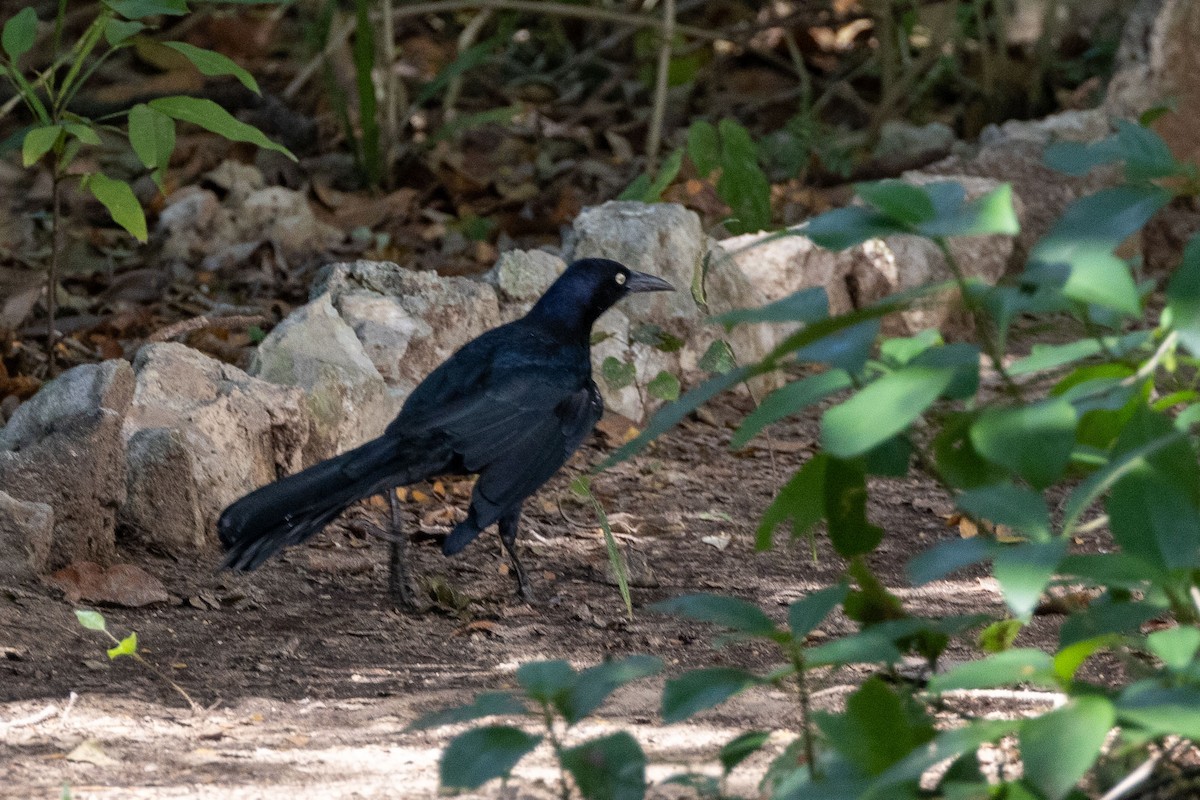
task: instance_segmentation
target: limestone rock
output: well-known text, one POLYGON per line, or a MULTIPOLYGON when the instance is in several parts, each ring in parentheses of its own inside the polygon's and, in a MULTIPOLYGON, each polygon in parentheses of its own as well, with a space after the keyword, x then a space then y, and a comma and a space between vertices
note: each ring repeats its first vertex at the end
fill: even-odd
POLYGON ((291 473, 326 453, 307 451, 311 426, 303 392, 253 378, 240 370, 178 343, 161 343, 144 346, 135 359, 136 389, 122 432, 127 442, 127 499, 119 515, 122 537, 179 555, 208 545, 220 511, 229 503, 254 488, 291 473))
POLYGON ((128 362, 118 359, 75 367, 49 383, 16 410, 6 427, 0 430, 0 485, 14 498, 50 505, 54 513, 54 533, 46 563, 50 569, 78 559, 107 560, 113 556, 116 512, 125 499, 125 447, 120 428, 133 394, 133 372, 128 362))
POLYGON ((341 320, 352 330, 365 354, 385 382, 395 400, 402 400, 432 371, 466 343, 502 322, 495 290, 487 284, 461 277, 443 277, 434 272, 406 269, 389 262, 359 261, 333 265, 316 284, 313 291, 327 293, 341 320))
POLYGON ((383 378, 368 356, 353 330, 338 314, 331 302, 329 294, 325 293, 294 311, 264 339, 257 349, 249 371, 251 375, 276 384, 299 387, 305 394, 305 401, 313 422, 313 450, 327 455, 348 449, 379 435, 398 410, 398 401, 388 392, 383 378))
POLYGON ((54 514, 52 508, 44 503, 19 500, 0 490, 0 585, 30 581, 46 571, 53 539, 54 514))

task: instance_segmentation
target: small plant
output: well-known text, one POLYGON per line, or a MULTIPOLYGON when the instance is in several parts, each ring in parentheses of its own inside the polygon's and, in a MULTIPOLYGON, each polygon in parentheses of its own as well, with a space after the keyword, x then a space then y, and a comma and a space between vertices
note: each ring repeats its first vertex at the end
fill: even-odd
MULTIPOLYGON (((23 137, 22 153, 24 166, 30 167, 49 156, 52 181, 51 246, 47 280, 48 369, 52 370, 55 356, 54 323, 61 244, 62 187, 65 180, 75 180, 107 209, 113 220, 141 243, 149 238, 145 214, 130 185, 101 171, 76 170, 77 158, 85 147, 103 146, 105 135, 125 139, 161 190, 174 147, 176 122, 191 123, 236 142, 247 142, 294 157, 287 149, 269 140, 259 129, 241 122, 211 100, 181 96, 163 97, 134 105, 128 111, 93 120, 72 111, 72 101, 105 61, 117 53, 148 41, 149 17, 185 15, 188 11, 186 0, 104 0, 95 19, 66 51, 59 53, 68 4, 60 1, 49 48, 54 60, 38 73, 28 73, 22 66, 23 58, 39 43, 39 22, 34 8, 25 7, 6 21, 0 33, 0 75, 10 83, 33 121, 23 137), (124 116, 125 129, 113 123, 124 116)), ((187 58, 203 75, 232 75, 252 92, 260 92, 254 77, 224 55, 183 42, 157 43, 187 58)))
POLYGON ((130 657, 172 687, 188 704, 195 712, 199 707, 182 687, 168 677, 152 664, 143 658, 138 649, 139 644, 136 630, 120 640, 107 629, 106 619, 100 612, 76 609, 74 613, 79 623, 86 629, 101 632, 113 642, 114 646, 105 650, 110 661, 122 656, 130 657))
POLYGON ((453 739, 443 753, 440 765, 440 779, 443 789, 475 790, 494 778, 507 778, 518 762, 545 740, 550 743, 560 768, 560 797, 570 800, 572 783, 581 796, 590 800, 607 800, 611 798, 640 798, 644 792, 646 757, 637 741, 624 731, 571 745, 567 739, 570 729, 597 709, 614 690, 632 681, 660 673, 663 664, 657 658, 635 655, 578 672, 565 661, 540 661, 522 665, 515 674, 522 693, 496 692, 479 694, 471 704, 436 712, 414 722, 407 730, 419 730, 496 716, 521 718, 541 731, 532 734, 523 727, 496 724, 471 729, 453 739))

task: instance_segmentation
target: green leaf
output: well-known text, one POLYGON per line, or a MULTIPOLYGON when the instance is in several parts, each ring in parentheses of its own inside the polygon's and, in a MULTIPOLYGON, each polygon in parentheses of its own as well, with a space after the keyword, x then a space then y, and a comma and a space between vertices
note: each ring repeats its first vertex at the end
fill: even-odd
POLYGON ((588 800, 641 800, 646 793, 646 754, 631 735, 623 731, 584 742, 579 746, 566 748, 562 754, 563 769, 569 772, 582 796, 588 800))
POLYGON ((991 623, 979 634, 978 641, 980 647, 984 652, 993 654, 1004 652, 1012 648, 1016 638, 1024 626, 1019 619, 1005 619, 991 623))
POLYGON ((233 141, 250 143, 262 148, 277 151, 294 161, 298 160, 287 148, 272 141, 256 128, 238 120, 213 101, 205 99, 182 96, 172 96, 152 100, 147 103, 152 108, 177 120, 194 124, 233 141))
POLYGON ((647 385, 646 390, 652 396, 670 402, 679 398, 681 388, 679 380, 672 373, 665 371, 660 371, 658 375, 647 385))
POLYGON ((724 626, 752 636, 770 638, 776 638, 779 632, 774 622, 756 605, 737 598, 707 593, 695 593, 674 598, 654 604, 650 608, 656 612, 680 615, 690 619, 724 626))
POLYGON ((736 450, 743 447, 766 426, 795 413, 837 392, 848 388, 852 385, 849 375, 842 369, 831 369, 788 384, 766 396, 755 410, 745 417, 741 425, 731 438, 729 447, 736 450))
POLYGON ((627 683, 657 674, 661 671, 663 665, 661 660, 655 657, 643 655, 632 655, 623 659, 607 662, 582 671, 568 692, 563 702, 563 715, 569 724, 574 724, 599 707, 612 691, 627 683))
POLYGON ((911 366, 902 368, 875 381, 843 403, 826 411, 822 417, 821 444, 828 452, 842 459, 860 455, 908 428, 938 397, 949 385, 954 376, 953 369, 911 366))
POLYGON ((910 697, 902 697, 895 692, 878 676, 874 676, 848 697, 846 713, 842 715, 814 714, 814 720, 831 746, 860 768, 873 775, 878 775, 936 736, 932 721, 910 697))
POLYGON ((689 127, 687 137, 687 148, 689 157, 695 165, 699 174, 703 177, 707 177, 720 166, 721 156, 720 140, 716 128, 710 123, 703 121, 696 121, 689 127))
MULTIPOLYGON (((867 361, 880 328, 880 321, 876 319, 868 319, 851 325, 842 325, 826 331, 805 346, 798 348, 794 354, 795 360, 823 363, 846 370, 849 374, 859 374, 867 361)), ((806 330, 817 330, 825 321, 807 326, 806 330)))
POLYGON ((929 349, 944 344, 940 331, 931 328, 925 329, 910 337, 896 337, 883 340, 880 344, 880 357, 890 367, 895 368, 903 366, 929 349))
POLYGON ((1054 670, 1057 677, 1063 685, 1068 685, 1073 681, 1078 670, 1087 659, 1101 650, 1113 647, 1122 643, 1122 637, 1114 633, 1102 636, 1076 641, 1060 649, 1054 656, 1054 670))
POLYGON ((1037 605, 1044 590, 1053 576, 1065 553, 1067 540, 1062 537, 1045 542, 1032 542, 1002 547, 994 551, 993 562, 993 573, 1003 592, 1006 603, 1015 616, 1024 620, 1030 616, 1037 605))
POLYGON ((1165 142, 1157 133, 1150 129, 1126 120, 1117 120, 1118 131, 1117 138, 1119 147, 1126 162, 1126 177, 1133 182, 1164 178, 1178 173, 1181 168, 1165 142))
POLYGON ((723 339, 716 339, 709 346, 698 362, 698 369, 711 374, 723 374, 732 370, 736 365, 736 358, 728 342, 723 339))
POLYGON ((719 195, 732 209, 735 219, 725 224, 732 234, 755 232, 768 227, 771 221, 770 182, 758 164, 758 150, 746 128, 731 119, 724 119, 719 123, 718 130, 721 142, 721 173, 716 186, 719 195))
POLYGON ((1117 136, 1113 135, 1102 140, 1088 143, 1069 141, 1055 142, 1045 149, 1044 162, 1050 168, 1069 175, 1078 176, 1085 175, 1097 166, 1119 162, 1123 157, 1117 136))
MULTIPOLYGON (((163 170, 168 166, 175 144, 175 124, 172 118, 143 104, 138 104, 130 109, 128 116, 128 134, 131 146, 143 165, 152 170, 163 170)), ((159 182, 160 190, 163 185, 159 182)))
POLYGON ((561 755, 562 766, 570 773, 581 796, 587 800, 642 800, 645 794, 646 782, 645 775, 646 757, 637 741, 627 732, 623 731, 589 741, 563 751, 561 755))
POLYGON ((1113 704, 1103 696, 1075 696, 1066 706, 1022 722, 1019 736, 1025 781, 1036 787, 1047 800, 1062 800, 1093 765, 1116 719, 1113 704))
POLYGON ((734 310, 712 317, 711 321, 725 326, 727 330, 738 324, 772 322, 796 322, 807 323, 828 318, 829 314, 828 298, 824 287, 810 287, 796 292, 781 299, 758 308, 734 310))
POLYGON ((840 584, 810 593, 805 597, 790 604, 789 609, 789 627, 795 641, 800 642, 825 619, 831 611, 845 600, 849 587, 844 582, 840 584))
POLYGON ((939 579, 952 572, 991 558, 996 544, 979 536, 967 539, 952 539, 944 541, 910 559, 907 565, 907 572, 913 584, 919 586, 939 579))
POLYGON ((107 656, 111 660, 123 655, 132 655, 137 652, 138 640, 136 632, 132 632, 130 635, 121 640, 116 646, 107 650, 107 656))
POLYGON ((968 514, 1010 527, 1036 541, 1046 541, 1051 535, 1049 512, 1043 496, 1029 489, 1008 483, 983 487, 965 492, 956 498, 957 506, 968 514))
POLYGON ((127 19, 139 19, 150 16, 165 15, 182 15, 188 13, 188 8, 185 0, 103 0, 105 5, 127 19))
POLYGON ((421 730, 470 721, 491 716, 506 716, 527 715, 529 712, 525 705, 508 692, 489 692, 478 694, 472 703, 425 714, 406 727, 405 731, 421 730))
POLYGON ((849 461, 831 457, 826 465, 824 486, 825 494, 824 502, 830 540, 837 552, 846 559, 873 551, 882 539, 883 529, 869 523, 866 514, 866 502, 867 498, 865 469, 860 460, 849 461))
MULTIPOLYGON (((1012 199, 1012 189, 1009 184, 1005 184, 973 201, 959 204, 954 210, 939 208, 939 216, 916 226, 919 233, 930 237, 972 236, 997 234, 1016 235, 1020 228, 1012 199)), ((930 184, 925 189, 935 194, 939 187, 947 184, 930 184)))
POLYGON ((101 139, 94 127, 90 124, 86 124, 74 122, 65 122, 61 125, 69 134, 75 137, 84 144, 93 145, 97 145, 101 144, 101 139))
POLYGON ((872 627, 851 635, 806 650, 805 662, 809 667, 824 666, 841 666, 858 663, 894 663, 900 660, 901 654, 892 639, 883 631, 872 627))
POLYGON ((663 692, 661 713, 665 723, 680 722, 703 710, 716 706, 746 688, 759 682, 755 676, 743 670, 730 667, 715 667, 690 671, 677 678, 667 680, 663 692))
POLYGON ((519 729, 505 726, 489 726, 468 731, 453 739, 443 752, 440 764, 440 780, 443 787, 457 789, 476 789, 493 778, 507 777, 518 761, 537 746, 542 737, 528 734, 519 729))
POLYGON ((821 247, 831 250, 840 251, 856 246, 868 240, 908 232, 906 228, 877 211, 857 206, 848 206, 827 212, 809 220, 800 231, 821 247))
POLYGON ((943 396, 949 399, 971 399, 978 391, 980 351, 977 346, 965 343, 951 343, 930 348, 919 354, 909 362, 911 366, 953 370, 953 375, 950 383, 944 391, 943 396))
POLYGON ((141 242, 147 241, 148 233, 144 212, 130 186, 123 181, 110 178, 102 173, 92 173, 87 180, 87 188, 107 209, 115 222, 141 242))
POLYGON ((1180 671, 1189 666, 1195 658, 1200 645, 1200 630, 1193 626, 1181 626, 1149 633, 1146 638, 1148 647, 1164 664, 1169 669, 1180 671))
POLYGON ((84 610, 75 610, 75 614, 80 624, 85 628, 91 630, 102 631, 106 630, 106 622, 104 617, 100 612, 84 610))
POLYGON ((1138 601, 1106 602, 1102 599, 1092 603, 1086 608, 1071 614, 1064 622, 1059 632, 1060 648, 1066 648, 1080 642, 1114 634, 1137 634, 1141 625, 1162 614, 1162 609, 1153 604, 1138 601))
POLYGON ((985 411, 970 429, 971 442, 982 456, 1026 479, 1036 488, 1043 489, 1058 479, 1066 468, 1075 442, 1076 412, 1068 401, 1058 397, 1022 406, 985 411))
POLYGON ((207 76, 222 76, 229 75, 234 77, 246 88, 256 94, 261 94, 258 84, 252 75, 243 68, 226 56, 220 53, 183 42, 170 41, 162 43, 167 47, 172 49, 182 54, 203 74, 207 76))
POLYGON ((1181 344, 1194 355, 1200 356, 1200 233, 1188 240, 1179 266, 1170 278, 1167 290, 1167 308, 1170 314, 1172 328, 1178 333, 1181 344))
POLYGON ((1193 686, 1163 687, 1157 679, 1150 679, 1125 687, 1117 701, 1118 722, 1123 726, 1137 726, 1153 736, 1176 735, 1193 740, 1200 739, 1200 690, 1193 686))
POLYGON ((52 125, 30 128, 25 135, 22 149, 23 165, 27 167, 31 166, 39 160, 54 147, 63 131, 63 127, 60 123, 52 125))
POLYGON ((538 702, 562 708, 567 693, 575 683, 577 674, 566 660, 548 660, 521 664, 516 673, 517 681, 529 697, 538 702))
POLYGON ((35 10, 31 7, 25 7, 6 21, 0 34, 0 43, 11 61, 15 63, 24 54, 32 48, 36 40, 38 22, 35 10))
POLYGON ((889 179, 871 183, 859 183, 854 186, 855 192, 868 203, 891 220, 905 226, 913 225, 934 218, 936 211, 928 194, 918 187, 897 179, 889 179))
POLYGON ((719 753, 719 759, 723 768, 723 774, 727 776, 730 772, 746 759, 758 751, 765 745, 770 735, 770 731, 748 731, 738 736, 723 746, 719 753))
POLYGON ((636 368, 633 363, 623 362, 612 356, 607 356, 601 364, 601 374, 610 390, 618 391, 632 385, 636 378, 636 368))
POLYGON ((1132 186, 1127 185, 1102 190, 1074 201, 1031 253, 1026 277, 1041 283, 1040 274, 1057 275, 1064 267, 1067 271, 1066 281, 1061 288, 1062 295, 1078 302, 1095 304, 1123 314, 1136 315, 1140 314, 1140 298, 1127 265, 1113 254, 1114 248, 1139 229, 1172 198, 1170 191, 1154 186, 1132 186))
POLYGON ((826 454, 818 453, 807 461, 780 490, 777 496, 765 511, 756 532, 756 549, 761 551, 771 548, 774 529, 787 519, 793 520, 793 538, 802 537, 825 516, 825 469, 830 457, 826 454))
POLYGON ((146 29, 146 25, 140 22, 123 20, 113 17, 108 20, 105 30, 105 37, 108 44, 114 48, 146 29))
POLYGON ((1101 353, 1105 350, 1117 356, 1124 356, 1151 340, 1152 331, 1141 330, 1119 337, 1113 336, 1083 339, 1059 345, 1034 344, 1031 349, 1031 354, 1014 362, 1009 368, 1010 375, 1024 375, 1058 368, 1101 353))
MULTIPOLYGON (((889 798, 886 790, 897 784, 919 780, 935 765, 966 754, 974 761, 976 751, 985 743, 996 741, 1012 732, 1020 723, 1016 720, 975 720, 962 727, 941 731, 927 744, 914 750, 906 757, 893 765, 880 776, 872 786, 874 792, 868 796, 877 800, 889 798)), ((1003 800, 1025 800, 1008 793, 1003 800)), ((992 796, 988 793, 972 799, 977 800, 992 796)), ((951 800, 951 796, 947 793, 946 800, 951 800)))
POLYGON ((934 694, 957 690, 987 689, 1016 684, 1029 684, 1055 690, 1059 688, 1053 669, 1052 657, 1038 649, 1020 648, 1007 650, 976 661, 969 661, 950 668, 946 672, 930 677, 928 690, 934 694))

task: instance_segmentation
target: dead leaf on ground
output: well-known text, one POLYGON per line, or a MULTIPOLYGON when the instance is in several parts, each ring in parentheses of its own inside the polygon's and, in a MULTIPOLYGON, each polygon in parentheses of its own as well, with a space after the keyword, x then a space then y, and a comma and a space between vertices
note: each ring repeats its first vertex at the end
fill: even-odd
POLYGON ((65 757, 67 761, 92 764, 98 766, 114 766, 118 764, 118 760, 107 754, 95 739, 87 739, 70 751, 65 757))
POLYGON ((84 600, 89 602, 130 607, 137 607, 167 602, 171 599, 160 580, 139 567, 129 564, 119 564, 106 568, 94 562, 85 561, 73 563, 49 576, 48 582, 64 591, 68 602, 75 603, 84 600))

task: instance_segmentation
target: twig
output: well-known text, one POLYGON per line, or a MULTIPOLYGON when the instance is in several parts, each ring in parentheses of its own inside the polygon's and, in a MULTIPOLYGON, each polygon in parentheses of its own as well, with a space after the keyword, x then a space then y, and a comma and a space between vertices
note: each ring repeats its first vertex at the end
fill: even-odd
POLYGON ((78 698, 78 694, 72 690, 69 695, 67 704, 63 710, 59 720, 59 727, 64 726, 78 698))
POLYGON ((342 27, 331 31, 322 51, 302 68, 284 90, 281 95, 284 100, 291 100, 304 86, 338 48, 345 44, 356 29, 357 21, 355 17, 351 15, 344 22, 342 27))
POLYGON ((662 131, 665 115, 670 64, 672 55, 675 24, 675 0, 663 0, 663 26, 661 30, 651 117, 647 137, 646 148, 647 170, 652 173, 656 170, 658 155, 662 140, 662 131))
POLYGON ((247 315, 210 316, 205 315, 177 322, 160 329, 149 336, 146 341, 149 343, 166 341, 188 333, 220 325, 228 327, 249 327, 266 321, 266 317, 261 314, 247 315))
POLYGON ((33 726, 59 713, 58 707, 54 704, 50 704, 35 714, 3 724, 4 729, 9 729, 33 726))
POLYGON ((1131 792, 1151 776, 1155 767, 1162 756, 1162 752, 1156 752, 1126 776, 1104 795, 1100 800, 1118 800, 1131 792))
MULTIPOLYGON (((457 51, 460 56, 473 46, 478 39, 483 27, 493 15, 493 9, 483 9, 471 19, 469 23, 464 27, 457 40, 457 51)), ((443 100, 444 119, 448 121, 453 119, 455 115, 455 106, 460 95, 464 79, 464 75, 460 72, 448 83, 443 100)))
MULTIPOLYGON (((612 22, 637 27, 652 27, 663 33, 665 26, 664 21, 652 16, 613 10, 607 8, 539 0, 435 0, 431 2, 406 4, 394 12, 397 18, 419 15, 477 9, 521 11, 573 18, 612 22)), ((711 41, 731 38, 724 33, 694 26, 676 24, 673 31, 687 36, 711 41)))

